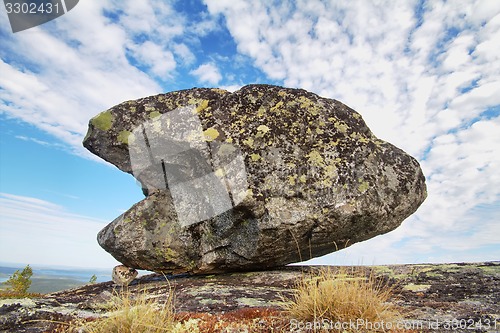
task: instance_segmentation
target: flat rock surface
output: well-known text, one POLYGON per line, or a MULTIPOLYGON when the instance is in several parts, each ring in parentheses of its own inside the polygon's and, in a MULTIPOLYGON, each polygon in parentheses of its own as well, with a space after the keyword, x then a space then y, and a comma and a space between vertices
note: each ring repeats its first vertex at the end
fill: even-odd
MULTIPOLYGON (((500 332, 500 262, 475 263, 404 265, 361 267, 367 274, 374 273, 382 281, 394 286, 395 290, 392 302, 400 306, 405 318, 419 327, 421 332, 500 332)), ((267 308, 280 310, 284 297, 290 296, 296 281, 309 272, 314 272, 318 267, 290 266, 280 269, 267 271, 198 276, 179 275, 166 277, 158 274, 146 275, 135 280, 128 288, 132 295, 144 292, 159 301, 165 301, 172 292, 175 296, 175 308, 177 312, 220 313, 245 308, 267 308)), ((122 289, 111 282, 106 282, 46 295, 42 298, 28 299, 12 299, 0 300, 0 332, 57 332, 57 325, 53 321, 66 322, 74 318, 98 317, 104 315, 103 305, 115 294, 119 293, 122 289)))

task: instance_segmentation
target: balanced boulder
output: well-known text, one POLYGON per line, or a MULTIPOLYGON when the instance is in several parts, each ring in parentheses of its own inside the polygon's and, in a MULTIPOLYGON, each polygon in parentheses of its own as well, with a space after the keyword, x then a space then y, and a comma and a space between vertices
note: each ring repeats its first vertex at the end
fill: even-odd
POLYGON ((321 256, 395 229, 420 206, 426 196, 425 179, 417 161, 400 149, 375 137, 357 112, 338 101, 321 97, 308 91, 267 85, 248 85, 233 93, 224 90, 197 88, 157 95, 119 104, 91 119, 84 146, 95 154, 135 177, 140 183, 146 197, 108 225, 98 235, 98 243, 115 258, 128 267, 166 273, 210 273, 270 268, 321 256))

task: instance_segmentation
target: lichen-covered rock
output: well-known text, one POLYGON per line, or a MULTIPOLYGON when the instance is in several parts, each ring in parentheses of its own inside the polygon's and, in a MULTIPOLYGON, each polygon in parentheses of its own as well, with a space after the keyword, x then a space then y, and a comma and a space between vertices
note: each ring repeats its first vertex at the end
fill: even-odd
POLYGON ((233 93, 218 89, 195 89, 173 92, 122 103, 100 114, 91 120, 84 144, 86 148, 139 180, 147 197, 104 228, 98 235, 100 245, 126 266, 161 272, 183 272, 202 273, 257 269, 279 266, 323 255, 392 230, 417 209, 426 197, 425 179, 417 161, 400 149, 375 137, 357 112, 335 100, 323 98, 307 91, 266 85, 248 85, 233 93))

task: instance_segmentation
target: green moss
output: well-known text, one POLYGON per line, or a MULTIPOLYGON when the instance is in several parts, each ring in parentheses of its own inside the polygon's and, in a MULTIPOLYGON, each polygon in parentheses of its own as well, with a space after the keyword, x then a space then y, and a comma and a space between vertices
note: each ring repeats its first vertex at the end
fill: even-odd
POLYGON ((131 132, 126 130, 122 130, 119 134, 118 133, 117 140, 122 143, 127 144, 129 143, 129 137, 132 133, 131 132))
POLYGON ((173 250, 170 248, 165 248, 162 250, 158 249, 158 254, 159 254, 167 261, 171 262, 175 262, 178 257, 179 257, 178 253, 173 250))
POLYGON ((114 119, 114 118, 110 111, 106 111, 101 113, 95 117, 91 120, 91 124, 95 127, 103 131, 108 131, 112 126, 114 119))
POLYGON ((390 276, 394 275, 394 273, 392 269, 386 266, 374 266, 372 267, 378 275, 379 274, 385 274, 390 276))
POLYGON ((480 266, 476 267, 483 271, 484 274, 489 275, 495 275, 500 274, 500 265, 497 265, 493 266, 480 266))

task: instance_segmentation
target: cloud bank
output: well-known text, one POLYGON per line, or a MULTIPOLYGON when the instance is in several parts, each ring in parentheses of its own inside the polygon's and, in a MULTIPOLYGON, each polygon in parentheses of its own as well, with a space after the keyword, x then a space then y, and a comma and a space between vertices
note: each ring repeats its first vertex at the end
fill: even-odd
POLYGON ((399 228, 391 233, 353 247, 322 261, 330 263, 346 256, 346 261, 385 262, 416 262, 499 259, 500 245, 493 235, 500 235, 500 158, 500 52, 500 2, 496 1, 324 1, 314 0, 280 1, 206 0, 202 3, 195 2, 132 1, 81 1, 75 9, 52 23, 16 34, 10 34, 6 15, 0 15, 2 46, 0 53, 0 112, 5 116, 27 122, 51 134, 78 156, 90 157, 81 146, 88 120, 98 112, 126 100, 197 85, 220 85, 233 90, 257 76, 259 81, 306 89, 341 101, 358 110, 376 135, 402 148, 419 159, 427 179, 429 195, 423 206, 399 228))

